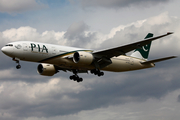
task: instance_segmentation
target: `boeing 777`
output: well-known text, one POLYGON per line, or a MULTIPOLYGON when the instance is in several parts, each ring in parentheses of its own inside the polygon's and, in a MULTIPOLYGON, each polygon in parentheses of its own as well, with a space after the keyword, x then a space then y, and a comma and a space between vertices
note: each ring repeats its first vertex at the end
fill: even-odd
POLYGON ((28 41, 21 41, 9 43, 2 48, 1 51, 8 56, 12 58, 13 61, 16 61, 17 65, 16 68, 21 69, 20 60, 34 62, 38 62, 40 63, 37 68, 38 74, 46 76, 52 76, 61 70, 67 72, 65 71, 69 71, 73 73, 70 79, 78 82, 82 82, 83 78, 79 77, 77 73, 86 73, 90 72, 95 75, 102 76, 104 75, 104 71, 119 72, 136 70, 154 67, 156 65, 153 63, 163 61, 169 59, 177 57, 173 56, 154 60, 148 61, 149 52, 150 50, 151 42, 158 39, 172 34, 172 32, 167 32, 169 33, 161 35, 154 38, 152 33, 148 33, 145 39, 137 42, 122 46, 108 49, 95 51, 90 49, 86 49, 71 47, 56 45, 36 42, 28 41), (135 50, 129 57, 125 54, 129 52, 135 50))

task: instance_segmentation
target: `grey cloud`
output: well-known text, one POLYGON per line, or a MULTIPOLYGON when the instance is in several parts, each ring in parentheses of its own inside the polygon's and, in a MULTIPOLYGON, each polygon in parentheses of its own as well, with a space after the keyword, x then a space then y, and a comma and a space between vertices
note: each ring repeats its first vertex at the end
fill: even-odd
POLYGON ((78 22, 74 23, 70 26, 65 34, 65 38, 66 38, 70 39, 68 40, 75 39, 82 34, 87 30, 89 29, 89 26, 85 24, 85 23, 81 21, 82 22, 78 22))
POLYGON ((22 13, 22 12, 31 10, 40 9, 47 7, 47 6, 41 3, 36 1, 37 0, 28 0, 24 1, 20 0, 12 0, 14 1, 6 0, 0 0, 0 12, 5 13, 3 12, 10 13, 22 13))
POLYGON ((180 94, 177 99, 178 102, 180 102, 180 94))
MULTIPOLYGON (((40 90, 34 88, 36 94, 35 98, 29 98, 27 92, 21 92, 21 90, 27 90, 32 91, 34 84, 29 84, 28 86, 19 84, 16 85, 15 82, 10 83, 6 89, 1 95, 2 97, 0 98, 2 102, 0 102, 1 107, 1 111, 5 110, 9 113, 15 115, 13 116, 22 118, 27 117, 32 117, 32 116, 41 118, 42 117, 49 117, 63 115, 75 114, 81 111, 88 110, 94 110, 94 109, 117 105, 132 102, 143 102, 150 98, 154 98, 159 99, 166 95, 170 92, 176 90, 180 88, 179 80, 177 76, 178 72, 169 72, 170 70, 174 69, 174 65, 168 69, 161 72, 163 68, 154 68, 146 70, 127 73, 109 73, 107 72, 105 76, 101 78, 96 78, 96 76, 89 78, 89 79, 85 79, 84 83, 77 85, 72 81, 70 82, 66 79, 61 81, 50 89, 48 88, 48 84, 43 86, 47 86, 48 92, 44 93, 41 86, 42 84, 39 84, 40 90), (64 88, 63 92, 59 89, 68 84, 75 84, 71 87, 82 86, 90 89, 79 91, 78 93, 70 87, 64 88), (94 83, 88 83, 88 80, 90 81, 96 79, 94 83), (9 94, 16 95, 9 99, 9 94), (171 78, 165 78, 169 75, 175 76, 171 78), (12 88, 16 88, 16 91, 11 91, 12 88)), ((47 84, 48 82, 44 82, 43 84, 47 84)))
POLYGON ((166 13, 164 13, 160 15, 146 20, 139 25, 135 25, 139 22, 136 22, 130 25, 128 25, 123 29, 117 30, 114 36, 104 41, 101 45, 104 48, 117 46, 124 45, 138 41, 143 40, 147 33, 153 33, 155 37, 156 36, 160 35, 165 34, 170 31, 171 31, 175 33, 171 35, 152 42, 152 45, 150 53, 150 57, 152 58, 156 57, 161 57, 171 55, 175 55, 179 56, 180 55, 178 51, 179 49, 179 44, 177 43, 180 43, 179 39, 177 36, 179 32, 179 27, 175 27, 174 25, 179 26, 180 19, 178 18, 171 17, 166 13), (171 44, 171 46, 168 45, 171 44), (153 20, 153 24, 152 22, 153 20))
MULTIPOLYGON (((171 0, 90 0, 92 1, 86 0, 79 0, 82 6, 85 7, 98 7, 113 8, 122 8, 137 5, 135 6, 140 6, 142 7, 155 5, 159 3, 162 3, 170 1, 171 0)), ((72 1, 74 0, 69 0, 72 1)))
POLYGON ((66 33, 64 34, 64 38, 68 39, 68 41, 70 41, 71 46, 81 47, 81 48, 88 44, 89 42, 90 44, 92 40, 95 41, 96 37, 96 33, 94 32, 88 32, 89 28, 89 26, 82 21, 80 22, 76 22, 71 25, 68 29, 66 33))

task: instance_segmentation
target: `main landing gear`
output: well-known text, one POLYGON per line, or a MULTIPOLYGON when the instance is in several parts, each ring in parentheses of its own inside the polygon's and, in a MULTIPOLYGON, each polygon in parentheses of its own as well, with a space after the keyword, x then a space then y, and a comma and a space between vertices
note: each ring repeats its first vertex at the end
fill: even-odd
POLYGON ((73 73, 75 74, 69 77, 70 79, 78 82, 82 82, 83 80, 83 78, 81 78, 77 75, 78 71, 76 70, 73 71, 73 73))
POLYGON ((95 75, 99 76, 99 77, 104 75, 104 72, 102 72, 98 69, 95 69, 91 70, 91 73, 95 75))
POLYGON ((11 59, 17 63, 17 64, 16 68, 19 69, 21 68, 21 66, 18 59, 16 58, 11 59))
POLYGON ((69 77, 71 78, 70 79, 78 82, 82 82, 83 80, 83 78, 81 78, 77 75, 73 75, 69 77))
MULTIPOLYGON (((73 70, 74 75, 73 75, 69 77, 71 81, 72 80, 79 82, 82 82, 83 80, 83 78, 81 78, 77 75, 78 71, 77 70, 73 70)), ((102 72, 98 69, 94 69, 90 71, 92 74, 99 76, 99 77, 104 75, 104 72, 102 72)))

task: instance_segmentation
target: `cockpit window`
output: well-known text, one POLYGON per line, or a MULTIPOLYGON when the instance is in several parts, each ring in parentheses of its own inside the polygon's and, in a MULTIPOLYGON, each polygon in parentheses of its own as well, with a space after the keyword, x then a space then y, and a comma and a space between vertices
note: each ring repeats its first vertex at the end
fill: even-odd
POLYGON ((12 48, 13 44, 8 44, 4 46, 11 46, 12 48))

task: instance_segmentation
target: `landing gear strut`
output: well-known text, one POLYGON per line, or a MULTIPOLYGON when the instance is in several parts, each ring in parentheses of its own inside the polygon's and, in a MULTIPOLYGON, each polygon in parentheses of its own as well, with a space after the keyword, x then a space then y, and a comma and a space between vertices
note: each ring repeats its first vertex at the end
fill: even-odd
POLYGON ((76 70, 73 71, 73 73, 75 74, 69 77, 70 79, 78 82, 82 82, 83 80, 83 78, 81 78, 77 75, 78 71, 76 70))
POLYGON ((11 59, 17 63, 17 64, 16 68, 19 69, 21 68, 21 66, 18 59, 15 58, 11 59))
POLYGON ((99 77, 104 75, 104 72, 102 72, 98 69, 95 69, 91 70, 91 73, 95 75, 98 75, 99 77))

